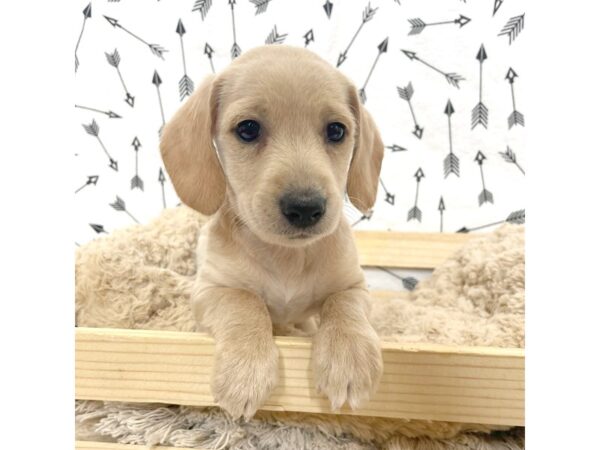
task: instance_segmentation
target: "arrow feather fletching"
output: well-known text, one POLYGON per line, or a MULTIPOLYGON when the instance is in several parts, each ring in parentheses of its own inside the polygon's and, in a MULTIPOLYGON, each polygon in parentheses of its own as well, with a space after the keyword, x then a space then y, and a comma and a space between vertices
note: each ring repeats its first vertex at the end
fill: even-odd
POLYGON ((212 0, 196 0, 192 9, 192 12, 199 11, 201 15, 202 20, 204 20, 209 10, 212 5, 212 0))
POLYGON ((109 64, 117 69, 120 63, 120 56, 117 49, 116 48, 112 54, 110 54, 105 52, 105 55, 109 64))
POLYGON ((506 220, 507 223, 521 224, 525 223, 525 209, 520 209, 522 210, 515 211, 510 214, 509 215, 506 220))
POLYGON ((98 136, 99 134, 99 127, 95 121, 96 120, 92 120, 92 123, 88 125, 83 124, 84 130, 89 134, 94 136, 98 136))
POLYGON ((120 197, 116 196, 116 199, 114 203, 110 203, 109 205, 113 208, 118 211, 125 211, 125 203, 120 197))
POLYGON ((365 23, 369 21, 374 17, 375 13, 378 8, 376 8, 372 9, 370 6, 370 1, 363 13, 363 23, 365 23))
POLYGON ((485 189, 480 193, 479 198, 479 206, 480 206, 484 203, 488 202, 493 204, 494 203, 493 198, 493 194, 489 191, 485 189))

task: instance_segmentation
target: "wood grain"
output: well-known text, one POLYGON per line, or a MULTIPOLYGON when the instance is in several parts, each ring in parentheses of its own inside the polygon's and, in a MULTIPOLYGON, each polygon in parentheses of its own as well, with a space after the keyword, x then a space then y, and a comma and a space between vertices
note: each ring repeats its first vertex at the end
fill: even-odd
POLYGON ((438 266, 469 240, 482 236, 482 234, 464 233, 420 233, 369 231, 355 231, 354 235, 360 258, 361 266, 380 266, 396 268, 432 269, 438 266))
MULTIPOLYGON (((383 345, 384 373, 380 388, 372 400, 356 412, 343 407, 339 413, 345 414, 505 425, 524 425, 524 350, 480 347, 456 347, 428 344, 407 344, 387 343, 383 345)), ((202 406, 214 406, 209 384, 213 358, 214 344, 212 339, 199 333, 89 328, 76 328, 76 398, 113 401, 153 402, 202 406)), ((303 338, 277 337, 276 342, 280 351, 280 383, 263 409, 319 413, 332 413, 328 401, 315 392, 310 365, 311 341, 303 338)))

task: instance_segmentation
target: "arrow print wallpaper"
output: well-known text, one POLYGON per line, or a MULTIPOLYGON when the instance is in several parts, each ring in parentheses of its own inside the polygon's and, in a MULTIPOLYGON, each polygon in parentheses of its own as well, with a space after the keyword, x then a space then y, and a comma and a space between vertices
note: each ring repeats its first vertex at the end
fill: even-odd
POLYGON ((73 5, 75 106, 72 183, 75 197, 75 242, 81 244, 122 227, 151 220, 164 208, 180 204, 165 171, 157 148, 162 127, 207 75, 222 70, 231 60, 254 46, 283 44, 304 47, 316 52, 354 81, 361 98, 379 126, 386 147, 377 202, 371 214, 364 216, 348 204, 345 212, 356 229, 438 232, 466 232, 489 231, 505 222, 525 222, 524 186, 526 169, 524 81, 527 77, 525 12, 523 2, 491 0, 302 0, 235 0, 123 1, 89 0, 73 5))

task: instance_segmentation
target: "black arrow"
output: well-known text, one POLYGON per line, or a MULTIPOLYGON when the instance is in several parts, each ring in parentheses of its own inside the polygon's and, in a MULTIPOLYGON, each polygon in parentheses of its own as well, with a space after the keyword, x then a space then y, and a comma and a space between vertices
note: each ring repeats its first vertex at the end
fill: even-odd
POLYGON ((104 16, 107 21, 114 27, 118 27, 127 33, 143 43, 148 46, 151 52, 158 57, 164 60, 163 53, 169 51, 156 44, 151 44, 147 42, 143 39, 133 33, 118 23, 119 20, 104 16))
POLYGON ((517 159, 516 156, 512 150, 507 146, 506 152, 499 152, 499 153, 503 158, 507 162, 515 164, 516 167, 520 170, 523 175, 525 175, 525 173, 522 167, 517 163, 517 159))
POLYGON ((118 211, 122 211, 129 215, 136 223, 140 223, 139 222, 126 208, 125 202, 119 197, 117 195, 114 203, 110 203, 109 205, 114 209, 118 211))
POLYGON ((236 3, 236 0, 228 0, 229 4, 231 8, 232 26, 233 32, 233 42, 234 40, 231 50, 231 55, 232 59, 234 59, 239 56, 240 56, 241 52, 242 51, 240 47, 237 43, 236 33, 235 20, 234 7, 236 3))
POLYGON ((95 175, 91 176, 88 176, 88 178, 86 182, 80 187, 75 191, 75 195, 77 193, 89 185, 96 185, 99 178, 99 176, 95 175))
POLYGON ((339 55, 336 67, 339 67, 347 58, 347 54, 349 50, 365 23, 369 21, 374 17, 375 13, 378 8, 371 9, 369 2, 362 15, 362 20, 360 25, 345 50, 339 55))
POLYGON ((192 9, 192 12, 199 11, 201 15, 202 20, 204 20, 209 10, 212 5, 212 0, 196 0, 192 9))
POLYGON ((314 42, 314 36, 313 29, 311 29, 303 36, 305 40, 305 47, 307 47, 310 42, 314 42))
POLYGON ((478 198, 480 207, 484 203, 488 202, 493 204, 493 194, 486 189, 484 177, 483 166, 483 162, 486 158, 484 154, 480 151, 478 151, 475 160, 479 165, 483 189, 478 198))
POLYGON ((473 108, 472 113, 472 130, 479 124, 483 125, 487 130, 488 116, 488 111, 487 107, 483 104, 482 99, 482 86, 483 62, 487 59, 487 55, 484 46, 482 44, 475 58, 479 61, 480 72, 479 70, 479 103, 473 108))
POLYGON ((330 19, 333 7, 333 4, 329 1, 331 0, 326 0, 325 5, 324 3, 323 7, 327 15, 328 19, 330 19))
POLYGON ((362 87, 360 88, 359 93, 360 98, 363 104, 365 103, 367 98, 365 89, 376 65, 382 53, 386 53, 388 46, 388 37, 378 45, 378 52, 376 57, 373 63, 366 79, 362 87))
POLYGON ((443 215, 446 208, 445 209, 445 204, 442 196, 441 195, 438 207, 438 209, 440 213, 440 232, 443 232, 443 215))
POLYGON ((385 193, 385 201, 391 205, 393 206, 395 203, 395 195, 389 192, 386 188, 383 182, 380 177, 379 181, 385 193))
POLYGON ((90 227, 97 233, 99 234, 104 233, 108 234, 106 230, 104 229, 103 225, 97 224, 93 224, 89 223, 90 227))
POLYGON ((159 129, 159 135, 161 135, 163 127, 164 127, 165 123, 165 118, 163 109, 162 100, 160 93, 160 86, 162 83, 162 81, 159 75, 155 69, 152 80, 152 82, 156 87, 158 98, 160 109, 162 121, 162 125, 159 129))
POLYGON ((446 73, 432 65, 423 60, 419 58, 415 52, 410 51, 406 50, 401 51, 411 60, 416 60, 429 67, 439 73, 443 75, 447 81, 449 83, 459 89, 459 82, 466 80, 461 76, 454 73, 446 73))
POLYGON ((494 0, 493 15, 494 16, 502 4, 504 0, 494 0))
POLYGON ((92 11, 91 2, 84 8, 83 13, 84 17, 81 31, 75 47, 75 72, 77 72, 79 66, 79 62, 77 54, 78 48, 80 44, 85 27, 85 26, 87 19, 92 17, 92 11))
POLYGON ((390 146, 386 146, 386 148, 390 149, 393 152, 407 151, 407 149, 398 145, 394 144, 390 146))
POLYGON ((501 31, 497 36, 506 35, 509 37, 509 45, 513 43, 511 42, 517 37, 524 27, 524 14, 513 17, 507 22, 501 31))
POLYGON ((277 44, 282 44, 287 36, 287 34, 278 35, 276 24, 273 29, 269 34, 266 39, 265 42, 266 45, 277 44))
POLYGON ((423 127, 419 126, 412 106, 411 99, 413 95, 414 91, 412 86, 412 82, 408 82, 410 83, 404 88, 397 87, 398 94, 402 99, 406 100, 409 106, 415 127, 413 134, 419 139, 421 139, 424 131, 423 127))
POLYGON ((352 224, 351 223, 351 227, 353 227, 357 225, 361 222, 365 220, 369 221, 371 218, 373 214, 373 210, 369 211, 365 214, 364 214, 356 221, 352 224))
POLYGON ((521 224, 525 223, 525 209, 521 209, 510 213, 508 217, 504 220, 499 221, 495 222, 472 228, 463 227, 456 232, 458 233, 469 233, 469 232, 489 227, 497 225, 504 223, 521 224))
POLYGON ((445 108, 444 112, 448 117, 449 145, 449 153, 444 160, 444 175, 446 179, 450 173, 455 174, 458 178, 460 175, 460 163, 459 159, 453 152, 453 142, 452 135, 451 116, 455 111, 451 102, 449 99, 445 108))
POLYGON ((418 203, 419 189, 421 179, 425 175, 420 167, 415 174, 415 178, 417 179, 416 184, 416 189, 415 202, 414 207, 410 209, 408 213, 407 220, 408 221, 415 219, 421 222, 422 215, 421 210, 417 207, 418 203))
POLYGON ((194 85, 192 80, 188 77, 187 72, 186 64, 184 47, 183 42, 183 35, 186 31, 180 18, 177 25, 176 32, 180 38, 183 66, 184 75, 179 82, 179 86, 180 102, 187 96, 191 95, 194 89, 194 85))
POLYGON ((163 208, 166 208, 166 202, 165 197, 164 184, 166 179, 163 172, 162 168, 160 168, 159 171, 159 175, 158 180, 161 185, 162 195, 163 204, 163 208))
POLYGON ((254 4, 256 8, 255 16, 262 13, 265 12, 271 0, 250 0, 250 2, 254 4))
POLYGON ((119 68, 120 62, 120 56, 116 48, 115 51, 111 54, 105 52, 105 55, 109 64, 115 68, 117 72, 122 85, 126 94, 126 100, 125 98, 126 103, 132 107, 134 107, 134 103, 135 99, 129 92, 124 81, 119 68))
POLYGON ((101 146, 104 152, 109 159, 109 165, 113 170, 118 171, 118 165, 117 161, 113 159, 107 150, 99 136, 99 128, 95 120, 92 120, 92 123, 88 125, 82 125, 87 133, 93 136, 97 139, 101 146))
POLYGON ((418 284, 418 280, 416 278, 412 277, 403 277, 384 267, 378 266, 374 266, 378 269, 381 270, 398 279, 402 281, 402 284, 405 289, 410 291, 414 290, 417 284, 418 284))
POLYGON ((120 118, 122 117, 112 111, 104 111, 97 109, 80 105, 75 104, 74 106, 77 108, 83 109, 100 113, 106 115, 110 118, 120 118))
POLYGON ((143 191, 144 189, 144 185, 143 180, 139 177, 138 172, 138 150, 141 145, 137 135, 133 140, 131 145, 134 147, 135 157, 135 176, 131 180, 131 189, 138 188, 143 191))
POLYGON ((515 96, 514 89, 514 79, 519 76, 510 67, 505 78, 508 80, 510 85, 513 109, 512 113, 508 116, 508 125, 509 129, 515 125, 519 125, 524 126, 524 115, 517 111, 516 106, 515 96))
POLYGON ((204 52, 207 56, 210 62, 211 68, 214 75, 215 71, 212 58, 214 51, 211 46, 207 43, 205 43, 205 47, 204 52))
POLYGON ((471 19, 463 15, 459 15, 459 18, 453 20, 445 21, 440 22, 426 23, 419 18, 408 19, 411 26, 411 30, 409 31, 408 35, 413 35, 420 34, 427 26, 431 26, 449 24, 458 24, 460 29, 465 25, 471 21, 471 19))

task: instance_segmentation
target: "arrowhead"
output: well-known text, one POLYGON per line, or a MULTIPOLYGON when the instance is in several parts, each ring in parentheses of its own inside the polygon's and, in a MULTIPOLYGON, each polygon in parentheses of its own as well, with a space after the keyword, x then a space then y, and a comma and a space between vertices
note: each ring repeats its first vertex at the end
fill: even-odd
POLYGON ((388 44, 388 37, 386 37, 386 39, 378 45, 379 52, 382 53, 387 52, 388 44))
POLYGON ((468 233, 470 230, 466 227, 462 227, 461 229, 457 230, 457 233, 468 233))
POLYGON ((161 184, 165 184, 164 183, 166 179, 162 170, 162 168, 160 168, 159 171, 159 176, 158 180, 161 184))
POLYGON ((420 179, 424 177, 424 174, 421 168, 419 168, 415 174, 414 176, 416 177, 418 182, 420 181, 420 179))
POLYGON ((93 176, 88 176, 88 179, 86 183, 87 184, 89 185, 90 184, 96 185, 99 178, 99 176, 95 175, 93 176))
POLYGON ((211 46, 207 43, 205 45, 204 53, 210 58, 212 58, 212 53, 213 55, 214 51, 211 46))
POLYGON ((505 78, 506 79, 508 79, 511 84, 513 83, 515 78, 518 77, 517 73, 511 68, 510 67, 505 78))
POLYGON ((103 225, 97 224, 89 224, 92 229, 97 233, 99 234, 104 232, 105 234, 106 232, 104 229, 103 225))
POLYGON ((460 25, 460 29, 461 28, 465 25, 471 21, 471 19, 465 16, 461 15, 460 15, 458 19, 455 20, 455 23, 457 23, 460 25))
POLYGON ((137 136, 133 138, 133 140, 131 145, 134 146, 135 150, 137 151, 140 146, 141 148, 141 144, 137 136))
POLYGON ((107 111, 109 112, 107 113, 109 118, 120 118, 122 117, 117 114, 111 111, 107 111))
POLYGON ((479 150, 476 156, 475 161, 476 161, 481 165, 485 159, 487 159, 483 153, 479 150))
POLYGON ((163 82, 155 69, 154 74, 152 79, 152 83, 156 85, 157 87, 163 82))
POLYGON ((312 41, 314 41, 314 34, 312 29, 311 28, 303 37, 305 38, 306 44, 307 44, 312 41))
POLYGON ((412 60, 417 59, 416 53, 414 52, 405 50, 401 50, 408 58, 412 60))
POLYGON ((476 59, 480 61, 480 63, 487 59, 487 54, 485 50, 484 45, 482 44, 476 56, 476 59))
POLYGON ((181 19, 179 19, 176 30, 176 33, 180 35, 181 36, 186 33, 186 31, 182 23, 181 19))
POLYGON ((340 53, 340 55, 339 55, 336 67, 338 67, 347 59, 345 51, 344 53, 340 53))
POLYGON ((449 116, 453 114, 455 111, 451 102, 449 98, 445 109, 444 112, 444 113, 449 116))
POLYGON ((444 197, 440 197, 439 206, 438 204, 438 209, 439 211, 443 211, 447 208, 445 208, 445 204, 443 198, 444 197))
POLYGON ((323 7, 329 19, 331 16, 333 5, 329 0, 327 0, 323 7))
POLYGON ((84 18, 91 18, 92 16, 92 10, 91 1, 85 8, 83 11, 84 18))
POLYGON ((398 145, 394 144, 390 146, 385 147, 392 150, 392 152, 404 151, 408 150, 407 149, 398 145))
POLYGON ((114 19, 104 15, 103 17, 114 27, 116 27, 118 24, 118 20, 114 19))

